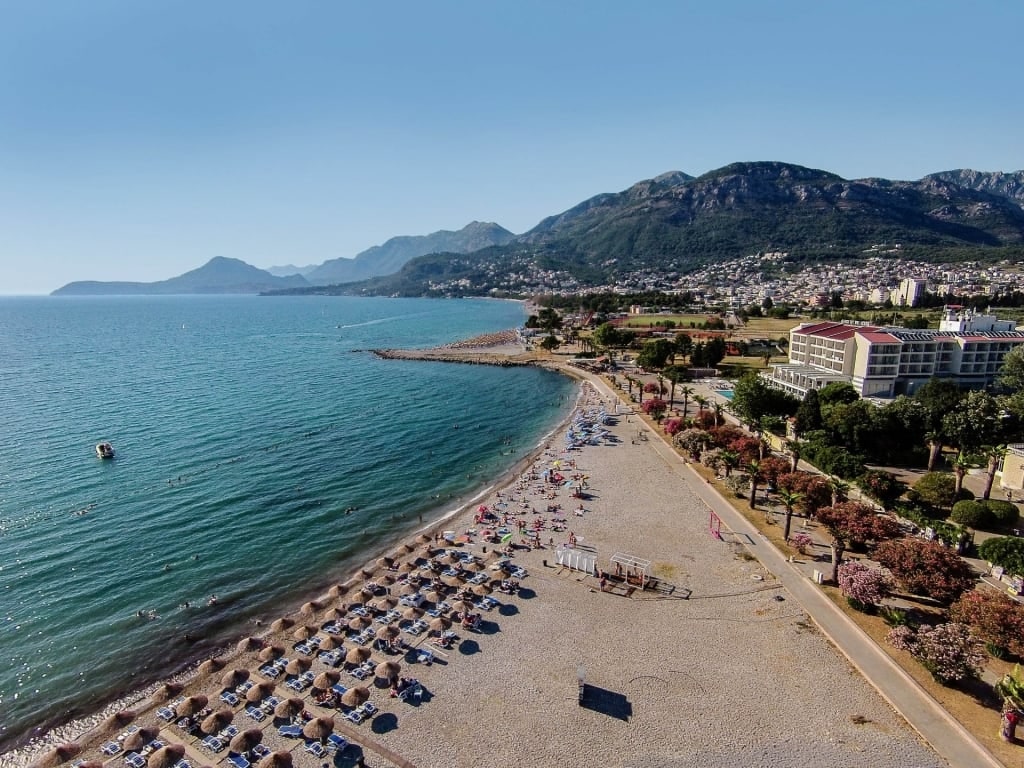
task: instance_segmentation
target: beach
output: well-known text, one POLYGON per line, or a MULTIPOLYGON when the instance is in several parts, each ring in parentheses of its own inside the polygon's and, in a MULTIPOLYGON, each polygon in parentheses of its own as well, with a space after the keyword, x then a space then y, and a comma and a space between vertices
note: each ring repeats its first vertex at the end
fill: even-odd
MULTIPOLYGON (((404 676, 417 678, 424 695, 406 703, 367 683, 377 714, 357 725, 341 719, 339 711, 315 705, 308 690, 302 696, 308 716, 335 716, 336 728, 352 745, 325 760, 304 751, 304 740, 279 736, 273 717, 258 724, 246 715, 244 703, 231 707, 236 728, 261 728, 268 749, 289 751, 296 766, 351 765, 362 755, 367 765, 462 766, 552 765, 695 766, 945 766, 820 634, 795 600, 741 548, 709 535, 708 509, 693 491, 681 467, 652 449, 656 437, 635 417, 624 412, 604 428, 610 434, 577 450, 566 450, 562 431, 515 473, 507 487, 475 502, 437 527, 464 539, 451 549, 473 554, 485 573, 506 576, 492 569, 494 544, 481 541, 480 506, 500 516, 488 526, 496 530, 503 516, 520 511, 528 532, 521 535, 514 515, 506 521, 514 544, 532 540, 535 520, 541 548, 516 548, 511 562, 525 571, 517 594, 492 593, 498 605, 481 613, 480 632, 453 626, 459 636, 449 649, 434 649, 434 664, 417 661, 430 637, 401 633, 410 647, 395 657, 404 676), (648 574, 659 580, 660 590, 639 590, 610 578, 603 592, 597 575, 554 565, 572 537, 577 552, 595 553, 597 568, 614 574, 613 555, 649 562, 648 574), (562 474, 562 485, 544 481, 545 472, 562 474), (571 495, 585 481, 584 499, 571 495)), ((292 613, 293 625, 275 632, 263 626, 249 651, 226 654, 222 670, 193 678, 183 690, 156 691, 158 699, 205 694, 217 710, 225 671, 247 669, 250 682, 263 682, 259 646, 280 646, 285 656, 295 658, 296 626, 316 627, 320 637, 329 610, 351 605, 358 585, 374 580, 398 595, 404 562, 427 563, 422 542, 392 552, 394 571, 377 562, 303 613, 292 613)), ((158 701, 134 704, 135 720, 92 740, 65 732, 86 748, 72 760, 103 759, 108 767, 124 765, 123 756, 103 757, 98 747, 132 726, 159 726, 159 740, 183 745, 190 766, 227 765, 227 751, 211 752, 177 726, 157 719, 158 701)), ((581 410, 619 408, 615 395, 598 380, 584 386, 581 410)), ((30 763, 28 752, 4 756, 12 766, 30 763)), ((339 681, 348 688, 360 684, 342 670, 339 681)), ((291 696, 281 677, 273 694, 291 696)), ((310 673, 328 669, 315 656, 310 673)))

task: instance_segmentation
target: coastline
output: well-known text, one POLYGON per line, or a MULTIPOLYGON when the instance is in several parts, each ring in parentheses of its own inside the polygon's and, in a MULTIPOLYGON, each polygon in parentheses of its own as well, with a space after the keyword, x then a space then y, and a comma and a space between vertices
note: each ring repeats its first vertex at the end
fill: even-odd
MULTIPOLYGON (((216 647, 204 649, 179 669, 142 686, 111 699, 94 711, 70 721, 61 723, 38 735, 26 735, 14 742, 14 747, 0 754, 0 765, 27 768, 45 760, 54 747, 70 742, 86 743, 103 734, 105 722, 118 713, 131 711, 141 718, 147 713, 151 714, 161 703, 160 693, 168 684, 185 686, 196 681, 204 661, 215 657, 229 663, 244 655, 236 649, 236 643, 244 639, 246 626, 255 630, 254 634, 265 634, 266 622, 251 619, 216 647)), ((368 573, 377 573, 381 570, 377 562, 381 557, 393 557, 401 553, 402 545, 418 535, 431 535, 465 518, 470 518, 473 507, 483 498, 507 487, 543 453, 545 447, 571 420, 581 397, 581 391, 577 388, 574 407, 539 438, 536 444, 513 464, 490 482, 482 484, 454 506, 440 505, 430 520, 410 533, 398 534, 381 541, 379 545, 348 557, 346 565, 338 567, 339 578, 326 587, 307 585, 274 612, 274 616, 300 620, 302 606, 310 602, 331 600, 330 592, 336 585, 347 591, 366 580, 368 573)), ((435 348, 410 351, 410 356, 396 355, 394 359, 440 360, 428 354, 433 351, 443 355, 446 350, 460 350, 460 355, 479 356, 482 351, 499 357, 518 351, 507 343, 507 334, 515 331, 503 331, 496 334, 486 334, 435 348)), ((501 363, 487 362, 481 364, 496 365, 501 363)))
MULTIPOLYGON (((617 551, 650 559, 653 574, 674 589, 669 595, 602 590, 593 574, 555 567, 554 559, 565 544, 566 531, 545 528, 543 548, 515 555, 528 572, 520 596, 504 597, 481 636, 470 635, 429 669, 403 662, 402 668, 423 680, 430 698, 415 708, 373 695, 382 712, 372 724, 337 728, 371 755, 371 765, 463 766, 506 765, 526 759, 542 764, 588 765, 599 760, 619 765, 624 754, 634 756, 637 765, 763 766, 783 764, 873 766, 944 766, 819 635, 807 629, 807 616, 770 575, 731 546, 710 539, 706 531, 706 508, 684 479, 639 435, 648 428, 624 409, 607 442, 570 452, 556 448, 558 427, 510 469, 460 507, 424 526, 423 531, 470 530, 475 504, 489 496, 495 505, 517 492, 540 512, 547 498, 560 506, 578 543, 597 549, 602 569, 617 551), (568 459, 592 480, 583 516, 565 513, 576 502, 562 489, 537 488, 531 475, 568 459), (577 675, 583 669, 590 698, 586 707, 576 703, 577 675), (754 690, 772 692, 770 697, 744 695, 754 690)), ((567 366, 544 366, 592 383, 581 387, 576 408, 605 402, 629 409, 604 383, 567 366)), ((369 566, 338 586, 337 593, 350 594, 361 581, 382 573, 371 557, 369 566)), ((255 651, 233 649, 225 665, 256 669, 255 651)), ((224 764, 223 756, 191 751, 191 765, 224 764)), ((193 678, 193 686, 217 694, 219 675, 193 678)), ((292 750, 297 766, 320 766, 298 747, 292 750)), ((268 634, 269 641, 291 647, 291 631, 268 634)), ((152 721, 156 701, 137 714, 136 723, 152 721)), ((483 557, 481 542, 471 541, 464 547, 483 557)), ((162 730, 172 741, 183 740, 175 728, 162 730)), ((300 609, 294 615, 298 624, 309 619, 300 609)), ((120 756, 105 763, 111 768, 122 765, 120 756)), ((411 553, 399 543, 391 552, 411 553)), ((280 746, 275 733, 265 739, 280 746)))

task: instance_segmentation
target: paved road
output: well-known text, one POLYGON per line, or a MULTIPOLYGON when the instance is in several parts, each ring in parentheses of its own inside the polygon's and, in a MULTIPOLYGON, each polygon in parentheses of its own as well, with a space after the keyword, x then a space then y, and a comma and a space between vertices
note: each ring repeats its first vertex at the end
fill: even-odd
MULTIPOLYGON (((819 628, 861 674, 952 768, 1006 768, 883 651, 810 580, 795 567, 711 486, 699 475, 655 431, 654 447, 668 463, 683 474, 695 491, 732 531, 748 535, 751 543, 746 546, 760 562, 799 602, 819 628)), ((605 381, 591 378, 604 394, 616 397, 605 381)))

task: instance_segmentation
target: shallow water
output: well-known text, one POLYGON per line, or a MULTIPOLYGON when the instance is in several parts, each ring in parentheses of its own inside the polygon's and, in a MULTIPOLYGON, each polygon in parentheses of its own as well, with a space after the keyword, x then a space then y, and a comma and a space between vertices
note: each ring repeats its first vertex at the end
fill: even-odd
POLYGON ((373 552, 468 499, 527 453, 572 408, 573 383, 546 370, 378 360, 362 349, 392 346, 429 346, 522 323, 522 305, 497 301, 287 297, 0 298, 0 438, 6 447, 0 467, 0 751, 44 725, 74 717, 139 684, 163 676, 217 646, 255 617, 271 618, 289 602, 324 585, 373 552), (109 439, 118 453, 111 462, 95 458, 94 444, 109 439), (139 618, 140 609, 159 618, 139 618))

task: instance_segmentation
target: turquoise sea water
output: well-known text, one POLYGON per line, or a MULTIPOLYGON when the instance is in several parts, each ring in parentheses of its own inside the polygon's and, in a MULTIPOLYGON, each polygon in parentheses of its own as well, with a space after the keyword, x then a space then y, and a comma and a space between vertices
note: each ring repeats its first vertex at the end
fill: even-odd
POLYGON ((89 712, 107 700, 209 654, 256 618, 270 620, 303 596, 316 591, 390 543, 467 500, 528 452, 572 407, 575 389, 568 380, 546 371, 375 359, 366 348, 429 346, 522 323, 522 306, 512 302, 296 297, 0 298, 0 568, 0 752, 39 728, 89 712), (96 459, 94 444, 109 439, 117 451, 113 461, 96 459), (159 619, 138 618, 138 610, 155 611, 159 619))

